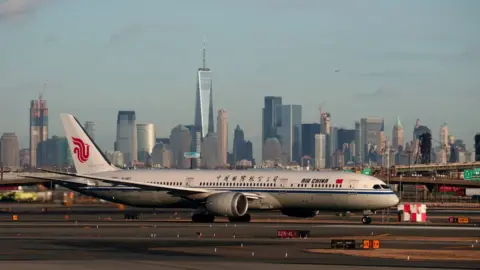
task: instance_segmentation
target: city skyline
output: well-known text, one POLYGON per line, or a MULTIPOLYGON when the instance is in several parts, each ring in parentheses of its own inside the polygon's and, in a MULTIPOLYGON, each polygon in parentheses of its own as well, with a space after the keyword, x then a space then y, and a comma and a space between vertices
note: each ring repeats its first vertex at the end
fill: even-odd
POLYGON ((284 104, 302 104, 302 123, 319 123, 318 105, 324 101, 323 110, 332 113, 332 126, 350 128, 362 117, 383 117, 388 138, 398 115, 402 121, 406 140, 410 139, 416 119, 431 129, 434 137, 444 122, 448 124, 450 133, 464 140, 470 150, 473 145, 473 136, 478 130, 476 123, 468 125, 461 119, 469 119, 480 92, 480 84, 475 72, 479 67, 480 36, 474 27, 479 22, 473 11, 480 9, 477 2, 434 1, 391 3, 375 2, 373 11, 366 11, 367 4, 355 3, 348 8, 341 4, 307 1, 300 4, 283 0, 269 10, 270 0, 256 5, 252 2, 227 4, 213 1, 192 5, 197 12, 188 12, 179 18, 180 4, 159 4, 153 0, 147 10, 120 0, 115 6, 91 2, 100 16, 90 21, 103 26, 81 35, 84 28, 73 19, 60 15, 90 4, 44 1, 20 17, 0 4, 0 33, 5 39, 0 48, 10 52, 0 64, 0 90, 9 96, 1 99, 0 132, 16 132, 24 149, 29 128, 22 119, 27 119, 25 101, 33 99, 42 91, 44 79, 50 81, 43 94, 49 105, 49 135, 63 136, 59 116, 62 112, 75 114, 81 121, 96 121, 96 137, 101 147, 111 149, 116 127, 113 123, 119 110, 135 110, 138 122, 155 124, 158 137, 167 137, 177 123, 192 124, 195 71, 201 63, 201 44, 203 36, 209 37, 209 64, 215 75, 214 110, 225 108, 229 117, 228 144, 231 152, 233 129, 238 123, 245 132, 246 138, 253 142, 256 160, 261 156, 261 110, 264 96, 282 96, 284 104), (228 14, 232 19, 244 16, 241 11, 251 15, 251 22, 241 25, 232 22, 222 26, 214 26, 221 19, 213 15, 208 23, 198 23, 200 14, 228 14), (114 15, 108 26, 100 23, 101 14, 120 12, 127 8, 144 16, 133 16, 127 20, 114 15), (400 18, 408 16, 409 22, 396 23, 389 17, 400 18), (276 24, 266 24, 262 16, 272 19, 276 24), (177 34, 166 26, 171 26, 182 33, 177 34), (80 31, 66 31, 70 26, 80 31), (252 24, 259 24, 260 28, 251 28, 252 24), (321 38, 312 38, 311 31, 321 38), (282 20, 288 14, 292 20, 282 20), (88 44, 80 49, 77 44, 88 44), (445 11, 451 16, 445 20, 445 11), (250 40, 247 44, 237 40, 250 40))

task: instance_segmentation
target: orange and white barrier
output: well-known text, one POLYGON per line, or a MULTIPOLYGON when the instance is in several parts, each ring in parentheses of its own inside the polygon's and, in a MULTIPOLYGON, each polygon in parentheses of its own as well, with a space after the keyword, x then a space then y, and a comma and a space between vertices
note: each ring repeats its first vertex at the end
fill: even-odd
POLYGON ((400 204, 399 206, 398 204, 398 209, 399 213, 402 213, 402 217, 399 221, 408 222, 427 222, 427 208, 425 204, 400 204))

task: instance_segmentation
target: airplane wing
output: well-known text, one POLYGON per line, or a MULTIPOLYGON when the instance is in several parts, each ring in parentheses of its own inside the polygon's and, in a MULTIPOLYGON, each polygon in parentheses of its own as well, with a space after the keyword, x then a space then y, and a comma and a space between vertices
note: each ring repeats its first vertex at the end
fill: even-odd
MULTIPOLYGON (((123 185, 133 187, 135 187, 146 190, 159 190, 168 191, 175 194, 179 194, 183 195, 204 193, 205 195, 210 194, 222 192, 229 192, 227 191, 223 191, 211 190, 203 188, 181 187, 177 186, 163 185, 158 184, 141 182, 129 180, 87 175, 83 175, 79 174, 62 172, 53 171, 42 169, 42 171, 63 175, 82 178, 93 180, 101 181, 107 183, 115 185, 123 185)), ((258 199, 262 197, 261 195, 255 193, 243 192, 246 197, 253 200, 258 199)), ((64 180, 56 179, 59 181, 66 181, 64 180)))

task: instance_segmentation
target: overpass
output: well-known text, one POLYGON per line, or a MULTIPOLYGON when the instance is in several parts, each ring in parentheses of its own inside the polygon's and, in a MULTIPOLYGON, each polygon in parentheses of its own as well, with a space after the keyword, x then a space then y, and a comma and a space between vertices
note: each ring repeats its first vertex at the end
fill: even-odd
POLYGON ((399 177, 397 176, 388 178, 387 176, 375 176, 382 180, 391 184, 398 184, 403 185, 407 184, 416 185, 424 185, 431 186, 441 185, 456 186, 466 188, 480 188, 480 181, 471 180, 455 179, 444 178, 426 177, 399 177))
POLYGON ((409 165, 399 165, 395 166, 395 170, 397 173, 414 172, 431 172, 435 171, 439 172, 456 171, 471 170, 476 168, 480 168, 480 162, 466 162, 464 163, 458 163, 436 164, 416 164, 408 166, 409 165))
MULTIPOLYGON (((401 165, 396 165, 391 167, 397 175, 408 173, 428 173, 430 174, 434 172, 442 173, 443 172, 461 172, 465 170, 472 170, 476 168, 480 168, 480 162, 467 162, 463 163, 459 163, 435 164, 436 163, 428 164, 423 164, 401 165)), ((386 169, 380 166, 372 166, 371 169, 372 172, 377 173, 386 169)), ((342 169, 347 170, 351 170, 353 171, 359 170, 363 169, 358 167, 352 166, 346 166, 342 169)))

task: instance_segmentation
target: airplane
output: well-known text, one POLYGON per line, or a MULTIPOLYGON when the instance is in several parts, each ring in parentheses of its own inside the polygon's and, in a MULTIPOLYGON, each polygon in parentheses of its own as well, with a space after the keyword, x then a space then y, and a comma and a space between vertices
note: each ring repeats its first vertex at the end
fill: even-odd
POLYGON ((279 210, 283 215, 303 218, 314 217, 321 210, 340 212, 355 211, 363 211, 362 224, 370 224, 372 219, 369 215, 375 211, 396 206, 399 202, 397 195, 382 181, 374 177, 350 172, 329 171, 325 172, 315 171, 211 170, 177 170, 173 169, 157 170, 124 170, 113 166, 97 145, 74 116, 69 114, 61 114, 61 120, 77 173, 72 173, 47 170, 43 171, 71 177, 66 179, 31 176, 23 176, 28 178, 52 181, 77 192, 108 201, 135 207, 152 208, 186 208, 195 209, 192 219, 193 222, 214 222, 215 218, 221 216, 227 217, 230 222, 251 222, 251 215, 247 212, 257 210, 279 210))

